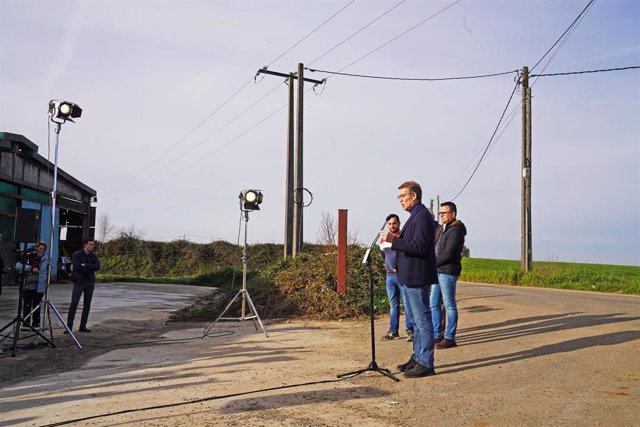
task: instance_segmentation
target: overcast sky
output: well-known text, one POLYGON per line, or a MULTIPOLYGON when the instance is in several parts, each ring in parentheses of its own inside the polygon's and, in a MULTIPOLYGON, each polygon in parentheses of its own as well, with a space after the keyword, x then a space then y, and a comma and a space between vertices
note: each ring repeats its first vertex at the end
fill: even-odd
MULTIPOLYGON (((52 99, 70 100, 84 109, 76 124, 63 124, 59 150, 59 166, 98 192, 98 216, 108 214, 116 228, 135 226, 147 239, 172 240, 184 236, 191 241, 238 240, 239 223, 238 192, 249 187, 264 190, 262 209, 249 215, 248 241, 282 243, 284 232, 285 162, 288 90, 281 77, 267 76, 254 82, 255 71, 268 64, 270 70, 290 73, 301 63, 314 69, 390 77, 433 78, 501 73, 534 66, 586 6, 588 0, 338 1, 0 1, 0 130, 24 135, 40 147, 39 153, 47 158, 48 102, 52 99)), ((398 184, 411 179, 422 183, 425 204, 440 194, 441 202, 454 197, 462 188, 493 133, 515 85, 515 73, 490 78, 434 82, 366 79, 306 71, 306 78, 329 78, 317 95, 307 83, 304 110, 304 185, 314 196, 304 215, 304 241, 316 242, 321 213, 349 210, 349 229, 368 245, 390 211, 407 220, 396 199, 398 184)), ((640 265, 640 70, 533 79, 533 256, 535 261, 568 261, 640 265)), ((520 255, 521 93, 518 89, 495 140, 467 187, 456 199, 459 216, 468 228, 467 244, 473 257, 518 259, 520 255)), ((640 65, 640 2, 633 0, 597 0, 559 50, 535 67, 534 73, 554 73, 640 65)))

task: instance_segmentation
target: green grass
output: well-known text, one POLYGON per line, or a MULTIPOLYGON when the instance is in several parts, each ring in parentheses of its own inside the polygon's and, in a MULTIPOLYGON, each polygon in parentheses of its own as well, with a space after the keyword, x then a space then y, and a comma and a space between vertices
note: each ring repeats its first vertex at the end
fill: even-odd
MULTIPOLYGON (((460 279, 462 281, 536 287, 581 290, 611 293, 640 295, 640 267, 611 265, 553 262, 534 262, 532 271, 528 273, 520 272, 520 261, 474 258, 463 258, 463 269, 460 279)), ((233 281, 235 289, 242 281, 242 272, 236 269, 234 279, 234 268, 225 268, 217 271, 189 276, 172 275, 160 276, 147 276, 143 274, 97 274, 98 281, 125 282, 164 283, 211 286, 229 290, 233 281)), ((253 283, 262 275, 267 282, 271 281, 268 271, 292 268, 276 263, 256 271, 248 271, 248 282, 253 283)), ((365 281, 366 277, 362 276, 352 265, 350 276, 350 283, 365 281)), ((376 295, 376 302, 385 305, 386 296, 382 290, 380 296, 376 295)), ((298 270, 310 269, 311 265, 307 263, 298 267, 294 273, 298 275, 303 274, 298 270)), ((381 266, 375 280, 379 280, 384 273, 381 266)), ((332 273, 335 267, 330 267, 332 273)))
POLYGON ((463 281, 526 286, 581 290, 625 294, 640 294, 640 267, 611 265, 552 262, 534 262, 532 271, 527 273, 520 272, 520 261, 473 258, 463 258, 463 270, 459 280, 463 281))

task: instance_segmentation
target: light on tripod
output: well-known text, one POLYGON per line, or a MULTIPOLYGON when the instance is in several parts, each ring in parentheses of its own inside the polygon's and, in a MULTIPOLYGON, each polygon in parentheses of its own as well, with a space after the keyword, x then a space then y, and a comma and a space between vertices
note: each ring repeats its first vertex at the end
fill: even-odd
POLYGON ((259 210, 259 204, 261 204, 263 200, 263 195, 260 190, 256 190, 250 189, 252 190, 245 190, 240 193, 239 196, 243 205, 243 209, 248 211, 259 210))
POLYGON ((73 122, 72 118, 76 118, 80 117, 82 113, 82 109, 77 105, 73 103, 66 101, 51 100, 49 104, 49 113, 52 121, 56 122, 57 119, 63 123, 67 120, 73 122))

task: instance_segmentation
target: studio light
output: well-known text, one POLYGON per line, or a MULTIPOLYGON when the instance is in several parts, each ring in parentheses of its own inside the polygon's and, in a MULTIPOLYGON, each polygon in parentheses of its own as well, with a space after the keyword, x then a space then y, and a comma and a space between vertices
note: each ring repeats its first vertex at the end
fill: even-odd
POLYGON ((51 100, 49 104, 49 113, 52 121, 59 123, 63 123, 67 120, 73 122, 72 118, 76 118, 80 117, 82 113, 82 109, 77 105, 68 101, 51 100))
POLYGON ((259 204, 261 204, 263 200, 263 195, 261 190, 245 190, 240 193, 239 197, 241 200, 243 205, 243 209, 248 211, 259 210, 259 204))

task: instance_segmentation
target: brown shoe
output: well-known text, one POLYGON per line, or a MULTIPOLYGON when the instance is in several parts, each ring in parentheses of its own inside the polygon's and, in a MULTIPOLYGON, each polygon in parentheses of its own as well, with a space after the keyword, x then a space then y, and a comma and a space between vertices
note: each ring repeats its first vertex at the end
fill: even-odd
POLYGON ((457 344, 455 340, 449 340, 445 338, 436 344, 436 346, 439 350, 440 349, 452 348, 457 346, 457 344))

